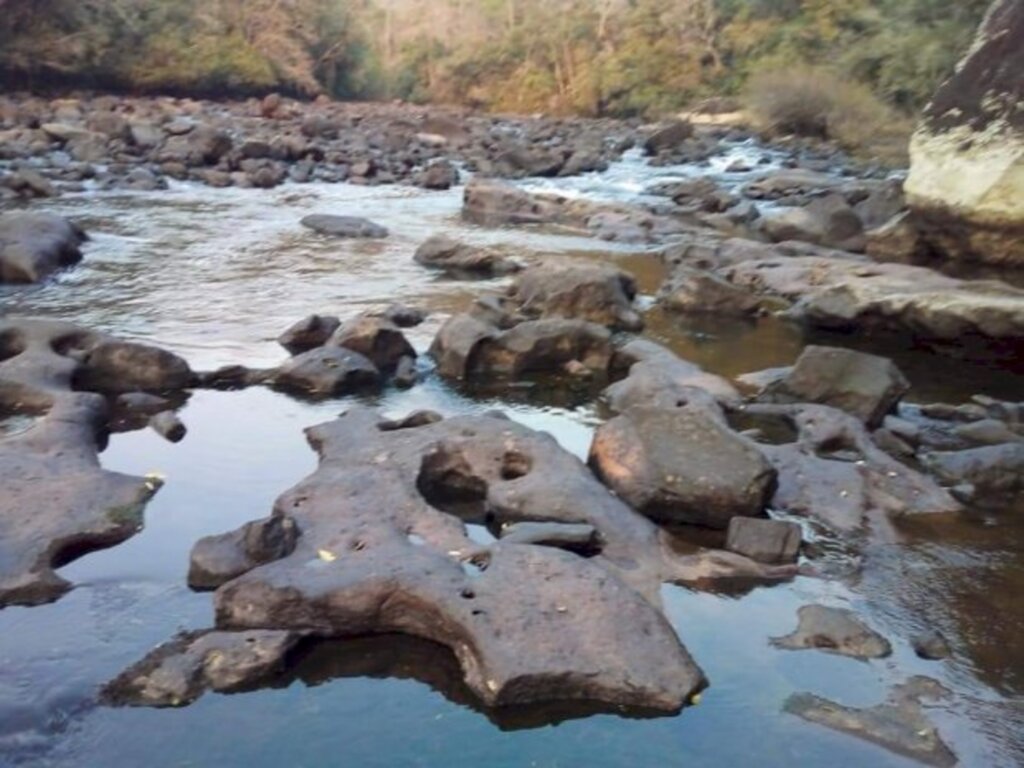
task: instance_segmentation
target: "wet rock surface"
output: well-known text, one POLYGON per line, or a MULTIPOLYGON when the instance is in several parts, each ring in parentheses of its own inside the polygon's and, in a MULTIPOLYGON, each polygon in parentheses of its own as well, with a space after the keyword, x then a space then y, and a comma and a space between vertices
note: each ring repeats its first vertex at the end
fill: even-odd
POLYGON ((389 233, 386 228, 364 218, 348 216, 323 214, 314 214, 305 217, 301 220, 302 225, 321 234, 345 238, 386 238, 389 233))
POLYGON ((0 283, 29 283, 41 281, 58 270, 74 265, 83 258, 80 247, 86 238, 84 232, 75 225, 60 217, 44 213, 13 212, 0 214, 0 283))
POLYGON ((860 659, 888 657, 892 651, 890 643, 855 616, 852 611, 819 605, 808 605, 799 609, 799 625, 791 635, 771 639, 774 646, 789 650, 815 649, 860 659))
POLYGON ((106 471, 98 459, 102 436, 108 427, 109 409, 104 395, 140 389, 175 389, 181 384, 180 374, 188 375, 188 366, 181 359, 159 349, 119 341, 69 324, 50 321, 4 320, 0 322, 0 405, 4 410, 38 415, 39 419, 29 430, 0 438, 0 519, 5 533, 0 539, 0 605, 32 605, 56 600, 72 586, 53 569, 91 550, 114 546, 141 530, 143 509, 160 481, 106 471))
POLYGON ((798 524, 786 521, 745 517, 733 517, 729 522, 725 548, 760 562, 773 564, 784 563, 792 563, 797 561, 802 541, 802 531, 798 524))

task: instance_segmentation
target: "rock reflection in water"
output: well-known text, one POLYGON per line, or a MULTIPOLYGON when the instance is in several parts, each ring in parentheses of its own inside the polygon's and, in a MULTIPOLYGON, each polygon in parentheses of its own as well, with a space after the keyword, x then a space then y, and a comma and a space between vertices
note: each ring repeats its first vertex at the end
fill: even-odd
POLYGON ((278 688, 290 686, 297 681, 311 688, 342 678, 405 679, 416 680, 442 695, 451 702, 466 707, 483 715, 502 731, 515 731, 539 728, 599 714, 611 714, 634 719, 665 717, 664 713, 635 708, 620 707, 585 701, 556 701, 538 705, 520 705, 492 708, 484 706, 465 685, 462 672, 454 655, 445 646, 399 633, 339 640, 308 640, 295 650, 287 671, 270 680, 265 687, 278 688))

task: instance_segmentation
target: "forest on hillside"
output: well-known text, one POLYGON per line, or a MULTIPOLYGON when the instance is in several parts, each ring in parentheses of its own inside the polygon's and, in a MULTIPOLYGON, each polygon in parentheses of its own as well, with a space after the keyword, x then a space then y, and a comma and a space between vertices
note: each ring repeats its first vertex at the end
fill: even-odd
POLYGON ((389 98, 468 105, 493 110, 625 116, 662 114, 707 96, 741 93, 750 77, 770 71, 816 68, 865 87, 879 100, 907 112, 919 108, 965 50, 989 0, 611 0, 0 0, 0 73, 9 87, 79 87, 216 96, 257 94, 277 90, 308 97, 322 93, 341 98, 389 98))

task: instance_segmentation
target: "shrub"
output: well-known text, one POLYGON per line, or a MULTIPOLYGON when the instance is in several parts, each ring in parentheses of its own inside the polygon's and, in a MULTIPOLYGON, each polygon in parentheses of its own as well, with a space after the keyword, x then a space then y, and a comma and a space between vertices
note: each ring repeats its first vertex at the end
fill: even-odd
POLYGON ((912 129, 911 121, 880 100, 864 85, 839 78, 828 69, 799 67, 788 69, 772 69, 753 75, 747 83, 745 104, 758 125, 774 135, 790 134, 833 141, 845 149, 860 155, 870 154, 887 163, 902 163, 906 157, 906 149, 912 129))

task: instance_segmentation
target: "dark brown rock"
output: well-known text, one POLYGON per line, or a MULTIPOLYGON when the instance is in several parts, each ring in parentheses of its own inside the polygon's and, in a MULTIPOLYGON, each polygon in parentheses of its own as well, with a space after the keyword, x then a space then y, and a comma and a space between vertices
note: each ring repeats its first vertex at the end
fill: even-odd
POLYGON ((324 345, 341 324, 340 320, 333 316, 313 314, 297 322, 278 337, 278 343, 293 355, 302 353, 324 345))
POLYGON ((879 426, 886 415, 892 411, 901 398, 909 389, 909 383, 890 359, 846 349, 808 345, 784 379, 768 387, 758 398, 767 402, 808 402, 826 405, 841 409, 862 420, 870 427, 879 426))
POLYGON ((742 517, 735 517, 730 520, 727 534, 726 549, 748 557, 756 561, 770 564, 793 563, 797 561, 802 540, 802 533, 799 524, 785 521, 742 517))
POLYGON ((215 589, 228 581, 261 565, 285 557, 294 551, 300 532, 294 520, 286 515, 274 515, 264 519, 248 523, 236 531, 216 536, 209 536, 199 540, 191 550, 188 582, 190 587, 197 590, 215 589))
POLYGON ((337 347, 321 347, 297 355, 274 371, 270 378, 274 387, 292 393, 314 397, 334 397, 379 386, 381 379, 380 371, 363 355, 348 349, 337 347))
POLYGON ((455 240, 445 235, 434 235, 422 244, 417 250, 414 256, 416 262, 429 267, 443 270, 456 275, 463 274, 475 274, 489 276, 512 273, 522 269, 522 264, 495 248, 472 246, 455 240))
POLYGON ((518 276, 512 290, 512 295, 521 305, 520 309, 525 315, 545 318, 556 317, 577 318, 618 330, 640 331, 643 326, 643 320, 632 304, 637 292, 635 281, 632 276, 614 267, 591 263, 561 263, 533 266, 518 276))
POLYGON ((774 488, 775 471, 754 445, 732 432, 722 419, 709 409, 691 407, 679 408, 635 407, 598 428, 590 452, 590 463, 599 477, 625 501, 646 516, 659 521, 692 524, 724 529, 735 516, 756 516, 761 514, 774 488))
POLYGON ((329 346, 341 347, 354 351, 366 358, 382 372, 388 373, 393 372, 403 358, 416 358, 416 352, 397 325, 386 318, 365 314, 345 322, 338 327, 327 342, 329 346))

